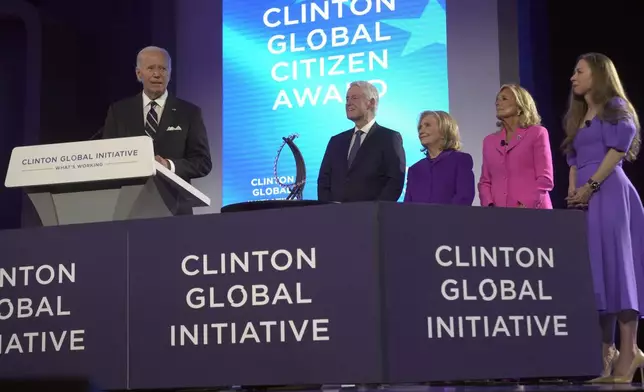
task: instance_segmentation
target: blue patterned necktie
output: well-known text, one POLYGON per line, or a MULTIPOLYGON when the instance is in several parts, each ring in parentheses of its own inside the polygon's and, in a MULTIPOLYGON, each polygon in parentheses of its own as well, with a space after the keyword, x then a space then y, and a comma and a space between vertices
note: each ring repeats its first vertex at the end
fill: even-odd
POLYGON ((348 165, 350 168, 354 160, 361 145, 361 136, 365 133, 361 130, 359 130, 354 132, 354 142, 349 153, 348 161, 348 165))
POLYGON ((154 101, 150 101, 150 108, 146 116, 145 130, 148 135, 153 138, 156 136, 159 124, 158 115, 155 108, 158 104, 154 101))

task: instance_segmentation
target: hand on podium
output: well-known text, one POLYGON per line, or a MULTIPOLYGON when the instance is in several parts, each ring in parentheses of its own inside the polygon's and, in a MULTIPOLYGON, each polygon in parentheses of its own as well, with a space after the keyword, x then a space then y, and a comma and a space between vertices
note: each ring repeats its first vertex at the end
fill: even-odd
POLYGON ((158 155, 156 155, 155 158, 156 161, 160 163, 165 167, 168 169, 172 169, 171 168, 170 162, 166 159, 158 155))

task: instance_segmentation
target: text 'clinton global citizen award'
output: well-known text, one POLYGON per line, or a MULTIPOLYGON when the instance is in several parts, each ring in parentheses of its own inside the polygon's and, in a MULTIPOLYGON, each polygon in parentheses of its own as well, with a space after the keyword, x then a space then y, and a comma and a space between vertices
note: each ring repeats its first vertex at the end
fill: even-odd
MULTIPOLYGON (((281 83, 306 79, 311 79, 313 75, 322 77, 361 73, 372 71, 378 67, 385 69, 389 67, 388 48, 377 51, 359 52, 296 60, 290 62, 282 61, 276 62, 271 69, 271 76, 274 81, 281 83)), ((319 51, 328 47, 339 48, 365 42, 369 43, 389 41, 391 37, 381 33, 381 22, 375 22, 370 27, 361 22, 354 30, 343 26, 336 26, 327 31, 320 28, 311 29, 306 36, 293 33, 287 35, 275 34, 268 41, 268 51, 274 55, 311 51, 319 51)), ((271 28, 304 24, 336 18, 340 20, 348 15, 363 17, 373 12, 378 13, 395 11, 395 0, 378 0, 362 3, 333 0, 322 4, 310 3, 303 3, 298 7, 270 8, 263 14, 263 22, 266 27, 271 28)), ((294 108, 293 101, 301 108, 307 104, 315 106, 319 103, 324 105, 331 101, 342 103, 347 84, 339 88, 335 85, 308 87, 303 89, 293 88, 291 96, 285 88, 280 90, 272 109, 276 110, 283 106, 294 108)), ((382 80, 370 80, 379 90, 382 97, 387 93, 387 83, 382 80)))

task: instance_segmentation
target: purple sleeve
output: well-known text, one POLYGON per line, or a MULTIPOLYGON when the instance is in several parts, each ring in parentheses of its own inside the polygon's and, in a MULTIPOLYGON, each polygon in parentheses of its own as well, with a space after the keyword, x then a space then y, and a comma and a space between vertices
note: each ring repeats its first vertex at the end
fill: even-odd
MULTIPOLYGON (((611 123, 607 121, 602 122, 602 136, 606 147, 615 149, 621 152, 627 152, 629 149, 637 131, 632 118, 624 118, 615 123, 611 123)), ((612 99, 610 105, 621 106, 627 105, 626 104, 623 99, 618 97, 612 99)))
POLYGON ((452 204, 472 206, 475 195, 475 178, 473 170, 473 160, 470 154, 464 153, 459 154, 459 161, 457 165, 456 186, 456 191, 452 199, 452 204))
POLYGON ((573 151, 566 153, 566 157, 567 163, 570 167, 578 165, 577 164, 576 155, 577 154, 573 151))
POLYGON ((410 167, 407 171, 407 179, 406 183, 405 194, 403 202, 412 202, 412 188, 413 182, 412 177, 413 179, 412 172, 413 174, 412 167, 410 167))
POLYGON ((636 129, 632 120, 628 119, 626 120, 622 120, 614 124, 607 122, 602 122, 602 132, 605 145, 609 148, 612 148, 621 152, 627 152, 629 149, 636 134, 636 129))

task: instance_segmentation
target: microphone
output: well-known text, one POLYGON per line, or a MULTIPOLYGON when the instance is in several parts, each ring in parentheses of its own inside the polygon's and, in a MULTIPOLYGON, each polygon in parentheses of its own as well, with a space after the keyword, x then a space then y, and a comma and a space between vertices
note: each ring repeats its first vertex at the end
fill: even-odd
POLYGON ((588 127, 590 127, 592 122, 590 120, 586 120, 585 122, 585 126, 588 127))
POLYGON ((88 140, 93 140, 100 135, 102 135, 103 131, 104 131, 104 127, 101 127, 98 131, 91 136, 88 140))
POLYGON ((505 140, 501 140, 500 145, 503 147, 507 145, 507 142, 505 140))

